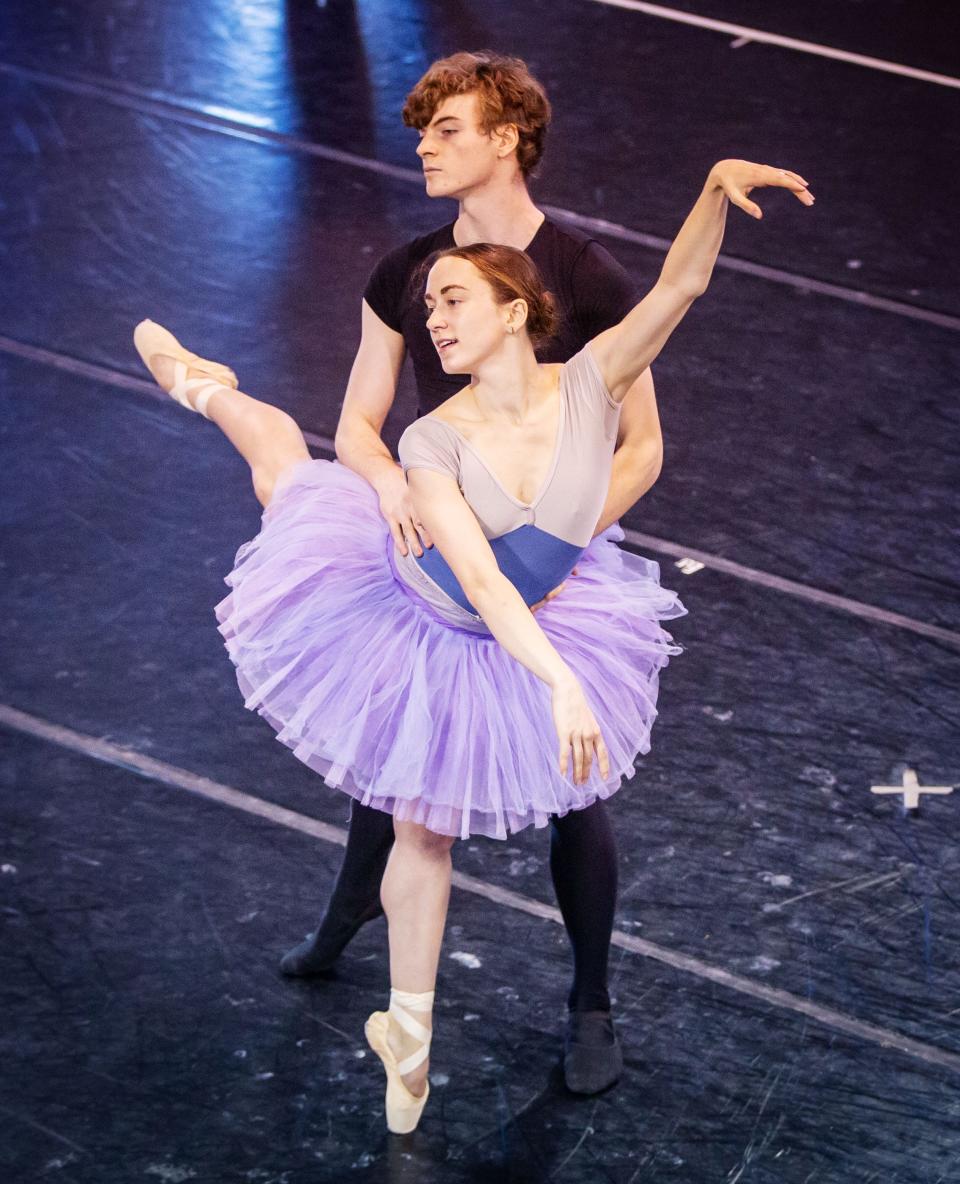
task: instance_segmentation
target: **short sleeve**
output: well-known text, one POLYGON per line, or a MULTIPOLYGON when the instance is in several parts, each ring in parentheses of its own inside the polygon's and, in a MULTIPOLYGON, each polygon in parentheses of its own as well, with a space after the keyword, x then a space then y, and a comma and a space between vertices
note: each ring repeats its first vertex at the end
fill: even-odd
POLYGON ((392 251, 380 259, 370 276, 363 294, 363 298, 384 324, 398 333, 402 332, 402 321, 409 268, 408 249, 405 245, 392 251))
POLYGON ((601 244, 590 239, 578 256, 573 268, 572 285, 573 308, 584 339, 589 340, 621 321, 638 301, 635 285, 625 270, 601 244))
POLYGON ((451 476, 460 483, 460 457, 455 433, 441 422, 427 418, 421 418, 408 427, 400 438, 398 452, 404 473, 413 468, 427 469, 451 476))
POLYGON ((594 408, 606 419, 616 420, 619 416, 621 405, 613 399, 589 345, 586 345, 563 366, 563 373, 567 384, 579 406, 594 408))

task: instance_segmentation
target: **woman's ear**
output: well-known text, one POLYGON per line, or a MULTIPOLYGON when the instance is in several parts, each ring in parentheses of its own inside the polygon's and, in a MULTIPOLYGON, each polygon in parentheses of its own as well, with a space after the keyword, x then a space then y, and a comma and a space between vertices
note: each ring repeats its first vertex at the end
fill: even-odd
POLYGON ((518 332, 525 325, 528 315, 528 307, 525 300, 519 298, 509 303, 507 314, 507 329, 509 333, 514 334, 518 332))

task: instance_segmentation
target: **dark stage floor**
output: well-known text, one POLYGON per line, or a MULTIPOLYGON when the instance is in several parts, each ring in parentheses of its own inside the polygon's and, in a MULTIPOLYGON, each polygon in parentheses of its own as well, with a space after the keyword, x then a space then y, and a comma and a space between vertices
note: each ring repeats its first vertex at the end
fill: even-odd
MULTIPOLYGON (((97 2, 52 6, 9 0, 0 16, 2 523, 0 946, 0 1180, 82 1182, 601 1182, 605 1184, 953 1184, 960 1181, 960 794, 925 798, 917 816, 869 790, 916 770, 923 785, 951 786, 960 776, 957 378, 960 374, 958 251, 960 68, 940 11, 886 0, 839 6, 684 0, 662 16, 589 0, 465 3, 97 2), (381 1123, 381 1075, 361 1041, 362 1020, 387 990, 384 923, 367 927, 328 983, 285 982, 275 968, 281 953, 316 921, 337 868, 347 807, 244 710, 211 615, 237 546, 258 528, 246 473, 218 432, 171 404, 141 377, 129 337, 147 315, 235 365, 245 388, 291 410, 326 454, 358 336, 360 293, 372 262, 391 246, 453 215, 422 194, 401 100, 433 57, 484 45, 526 56, 549 87, 557 115, 536 199, 592 226, 641 283, 650 282, 710 163, 728 154, 787 164, 808 176, 819 201, 809 216, 770 199, 762 226, 733 218, 716 281, 654 367, 667 454, 662 479, 624 521, 630 546, 658 559, 690 611, 673 629, 687 651, 664 675, 653 753, 611 804, 622 854, 613 982, 628 1072, 618 1088, 592 1100, 567 1094, 557 1065, 569 960, 549 881, 545 833, 462 844, 438 991, 434 1098, 414 1139, 388 1139, 381 1123), (861 64, 669 19, 669 12, 728 22, 882 60, 861 64), (689 576, 674 561, 693 554, 706 565, 689 576)), ((393 444, 414 410, 407 381, 386 433, 393 444)))

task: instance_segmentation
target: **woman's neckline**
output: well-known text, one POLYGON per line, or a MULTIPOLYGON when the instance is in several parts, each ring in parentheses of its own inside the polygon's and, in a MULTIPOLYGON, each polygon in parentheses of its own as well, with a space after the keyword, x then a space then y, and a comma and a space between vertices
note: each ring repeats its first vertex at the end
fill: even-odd
POLYGON ((433 412, 424 418, 440 423, 457 436, 473 454, 505 497, 519 508, 526 510, 535 509, 546 494, 554 478, 559 460, 565 426, 566 409, 565 405, 566 401, 563 388, 565 367, 561 366, 556 387, 556 391, 559 401, 556 435, 552 455, 545 478, 533 499, 528 503, 521 501, 508 490, 487 460, 466 435, 445 419, 439 417, 433 412))

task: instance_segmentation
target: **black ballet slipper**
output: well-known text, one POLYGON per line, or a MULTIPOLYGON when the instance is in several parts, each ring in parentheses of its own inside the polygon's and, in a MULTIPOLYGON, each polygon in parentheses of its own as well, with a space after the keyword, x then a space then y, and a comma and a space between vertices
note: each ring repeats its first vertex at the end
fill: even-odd
POLYGON ((623 1069, 623 1054, 616 1033, 611 1013, 607 1011, 574 1011, 569 1013, 564 1045, 563 1069, 566 1086, 573 1093, 588 1095, 599 1093, 613 1085, 621 1076, 623 1069))
POLYGON ((307 935, 305 940, 286 952, 280 962, 280 972, 287 977, 333 977, 338 960, 344 949, 363 926, 384 913, 378 902, 355 919, 337 921, 325 917, 318 930, 307 935))

